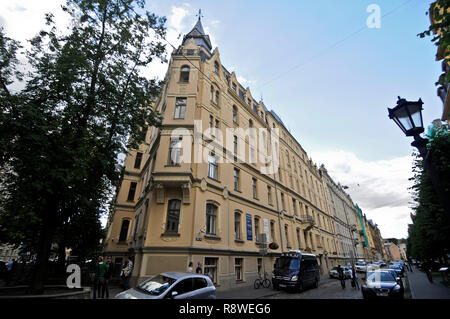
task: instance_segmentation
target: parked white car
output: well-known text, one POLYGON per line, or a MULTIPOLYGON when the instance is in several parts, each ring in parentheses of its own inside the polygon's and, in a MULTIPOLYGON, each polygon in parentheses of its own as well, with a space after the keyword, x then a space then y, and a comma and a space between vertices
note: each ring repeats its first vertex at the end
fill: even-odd
POLYGON ((367 270, 367 264, 364 262, 359 261, 355 264, 355 268, 357 272, 366 272, 367 270))

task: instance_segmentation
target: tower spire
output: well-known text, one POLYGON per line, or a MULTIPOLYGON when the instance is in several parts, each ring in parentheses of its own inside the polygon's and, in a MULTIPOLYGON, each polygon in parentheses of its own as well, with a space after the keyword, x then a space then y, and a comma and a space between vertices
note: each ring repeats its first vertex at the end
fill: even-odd
POLYGON ((201 9, 199 9, 199 11, 197 15, 195 16, 198 16, 198 20, 202 20, 201 19, 203 16, 201 12, 201 9))

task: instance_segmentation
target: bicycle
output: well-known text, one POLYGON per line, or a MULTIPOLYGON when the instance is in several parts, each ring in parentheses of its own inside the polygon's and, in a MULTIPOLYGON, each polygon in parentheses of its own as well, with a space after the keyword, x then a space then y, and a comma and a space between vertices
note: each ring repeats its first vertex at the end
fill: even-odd
POLYGON ((265 288, 269 288, 271 284, 271 282, 268 278, 268 275, 266 271, 264 274, 264 278, 259 274, 257 279, 254 282, 254 287, 255 289, 259 289, 262 285, 265 288))

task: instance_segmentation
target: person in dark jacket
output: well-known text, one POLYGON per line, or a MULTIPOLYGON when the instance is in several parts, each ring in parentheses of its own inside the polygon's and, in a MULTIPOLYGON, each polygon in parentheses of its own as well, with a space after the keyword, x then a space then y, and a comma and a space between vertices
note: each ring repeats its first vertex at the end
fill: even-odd
POLYGON ((109 283, 112 278, 114 271, 114 267, 111 258, 111 256, 108 256, 107 259, 106 264, 108 267, 104 275, 105 281, 104 290, 105 288, 106 299, 109 299, 109 283))
POLYGON ((343 268, 339 265, 338 264, 337 273, 338 271, 339 278, 341 282, 342 289, 345 289, 345 278, 343 268))
POLYGON ((94 284, 93 299, 96 299, 97 295, 100 299, 104 299, 105 287, 105 279, 104 275, 107 270, 107 266, 103 261, 103 257, 99 255, 97 264, 95 265, 94 284), (101 291, 101 296, 100 294, 101 291))

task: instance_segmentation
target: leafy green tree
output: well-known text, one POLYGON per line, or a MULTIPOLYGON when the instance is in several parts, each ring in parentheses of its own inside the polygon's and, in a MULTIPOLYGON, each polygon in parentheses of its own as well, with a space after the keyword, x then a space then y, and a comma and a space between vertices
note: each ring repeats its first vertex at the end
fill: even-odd
POLYGON ((165 49, 161 38, 165 36, 165 19, 145 11, 145 0, 70 0, 61 8, 70 16, 71 24, 68 30, 59 30, 53 20, 53 14, 46 14, 47 27, 31 40, 32 49, 27 52, 27 59, 32 69, 27 76, 24 89, 14 93, 8 88, 17 72, 17 52, 20 44, 1 33, 0 124, 1 139, 0 154, 1 184, 7 194, 1 198, 0 225, 2 240, 18 243, 22 242, 37 251, 37 260, 30 291, 34 293, 42 292, 46 268, 52 242, 60 239, 82 251, 97 246, 101 237, 99 218, 108 199, 113 182, 119 178, 118 155, 130 147, 136 147, 145 137, 147 126, 160 126, 161 116, 151 106, 151 102, 158 96, 161 83, 141 76, 142 72, 155 58, 166 62, 165 49))
MULTIPOLYGON (((414 173, 413 181, 412 194, 416 204, 414 208, 413 223, 409 228, 409 235, 407 242, 408 255, 413 258, 427 259, 444 257, 449 252, 450 246, 450 218, 443 208, 439 200, 428 173, 423 171, 423 164, 421 159, 417 158, 413 169, 414 173)), ((429 145, 433 153, 432 160, 440 177, 445 193, 450 194, 450 134, 435 135, 429 145)))
MULTIPOLYGON (((439 59, 443 59, 446 64, 450 63, 450 57, 449 53, 450 45, 450 0, 437 0, 431 4, 429 12, 426 13, 430 15, 432 22, 429 29, 417 35, 422 38, 433 35, 432 41, 439 47, 438 53, 439 59)), ((442 73, 439 78, 437 84, 443 85, 450 82, 450 72, 448 73, 442 73)))

